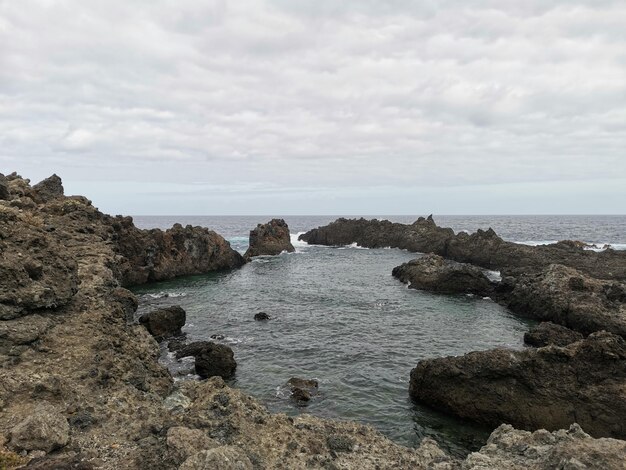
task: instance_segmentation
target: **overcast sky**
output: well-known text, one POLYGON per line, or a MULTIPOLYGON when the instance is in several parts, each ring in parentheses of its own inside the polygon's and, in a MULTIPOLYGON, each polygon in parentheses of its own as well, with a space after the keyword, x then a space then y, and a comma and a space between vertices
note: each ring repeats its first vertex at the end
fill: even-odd
POLYGON ((0 0, 0 173, 16 171, 36 181, 56 172, 63 178, 67 192, 85 194, 106 212, 134 214, 351 214, 626 213, 626 1, 599 0, 353 0, 196 1, 192 0, 0 0))

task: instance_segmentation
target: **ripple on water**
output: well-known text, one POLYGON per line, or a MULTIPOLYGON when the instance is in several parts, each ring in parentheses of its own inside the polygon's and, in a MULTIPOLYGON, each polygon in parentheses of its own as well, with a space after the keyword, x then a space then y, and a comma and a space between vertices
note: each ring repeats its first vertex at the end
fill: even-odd
MULTIPOLYGON (((523 333, 528 329, 529 322, 516 317, 494 302, 462 296, 440 296, 409 289, 389 275, 392 268, 415 257, 413 253, 392 249, 331 248, 299 245, 300 255, 257 259, 236 271, 179 279, 137 289, 142 294, 174 292, 186 295, 158 298, 159 304, 178 304, 187 310, 188 322, 184 330, 190 340, 209 340, 211 335, 220 334, 235 352, 238 368, 233 384, 265 402, 271 410, 296 414, 304 411, 325 417, 356 420, 371 424, 400 444, 415 445, 425 436, 434 437, 455 453, 463 453, 484 443, 488 430, 448 417, 411 402, 408 397, 408 381, 411 370, 419 359, 453 355, 499 346, 521 349, 523 333), (319 392, 305 408, 277 393, 290 377, 317 378, 320 383, 319 392), (266 322, 254 322, 253 315, 260 311, 268 312, 273 319, 266 322)), ((189 376, 188 363, 166 355, 163 359, 181 377, 189 376)), ((139 312, 154 306, 145 295, 139 312)))

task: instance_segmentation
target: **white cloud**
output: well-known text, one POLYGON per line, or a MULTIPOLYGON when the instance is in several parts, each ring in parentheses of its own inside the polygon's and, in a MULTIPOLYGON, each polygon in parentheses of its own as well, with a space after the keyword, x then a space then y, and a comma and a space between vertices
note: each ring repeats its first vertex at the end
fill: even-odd
MULTIPOLYGON (((252 213, 258 187, 314 187, 331 197, 338 188, 354 188, 355 199, 366 188, 508 184, 531 184, 548 181, 601 181, 626 177, 626 4, 621 1, 470 1, 410 2, 405 0, 313 1, 136 1, 0 1, 0 172, 17 170, 36 179, 56 171, 68 181, 113 180, 128 184, 158 182, 164 187, 193 182, 247 188, 252 213)), ((171 186, 182 204, 190 202, 171 186)))

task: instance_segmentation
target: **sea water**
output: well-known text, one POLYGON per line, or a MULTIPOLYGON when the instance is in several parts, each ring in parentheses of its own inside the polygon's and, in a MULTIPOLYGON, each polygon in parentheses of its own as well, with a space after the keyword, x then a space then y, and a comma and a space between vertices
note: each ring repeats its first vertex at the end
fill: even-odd
MULTIPOLYGON (((310 246, 297 240, 298 234, 334 220, 336 216, 284 216, 290 227, 296 252, 272 257, 260 257, 238 270, 184 278, 140 287, 136 291, 141 297, 140 313, 160 306, 181 305, 187 312, 187 323, 183 330, 190 341, 207 340, 216 335, 233 349, 239 366, 232 384, 262 401, 273 411, 294 414, 305 412, 322 417, 357 421, 370 424, 398 443, 415 446, 426 436, 433 437, 452 453, 460 455, 481 447, 491 430, 453 418, 411 401, 408 395, 409 373, 419 360, 499 347, 523 349, 523 335, 533 323, 514 315, 489 299, 464 295, 437 295, 410 289, 390 275, 394 267, 420 255, 397 249, 363 249, 355 245, 340 247, 310 246), (319 381, 319 393, 306 405, 291 401, 285 384, 290 377, 313 378, 319 381), (263 311, 271 316, 271 321, 255 322, 253 314, 263 311)), ((626 247, 626 217, 620 216, 441 216, 434 218, 439 225, 470 232, 491 226, 505 239, 527 243, 538 243, 564 239, 576 239, 600 245, 611 243, 618 247, 626 247)), ((136 225, 143 228, 167 228, 176 223, 206 226, 225 236, 242 254, 247 247, 249 230, 273 216, 193 217, 146 217, 135 217, 136 225)), ((193 359, 176 360, 163 346, 163 361, 177 378, 193 378, 193 359)), ((417 217, 379 217, 410 224, 417 217)))

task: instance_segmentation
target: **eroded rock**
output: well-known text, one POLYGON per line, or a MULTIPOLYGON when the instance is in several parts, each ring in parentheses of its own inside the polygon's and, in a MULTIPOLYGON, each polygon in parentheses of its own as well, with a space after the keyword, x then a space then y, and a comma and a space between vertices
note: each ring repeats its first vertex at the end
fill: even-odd
POLYGON ((284 251, 289 252, 294 252, 295 250, 290 240, 290 234, 288 226, 283 219, 273 219, 265 224, 260 224, 250 232, 249 243, 249 247, 244 256, 246 260, 256 256, 267 255, 278 255, 284 251))
POLYGON ((534 327, 528 332, 524 334, 524 342, 530 346, 539 347, 547 346, 549 345, 564 346, 583 339, 583 335, 563 326, 548 322, 543 322, 534 327))
POLYGON ((423 360, 411 372, 409 393, 413 399, 457 416, 490 425, 498 425, 505 422, 520 428, 532 430, 543 428, 550 430, 567 428, 576 421, 594 437, 626 437, 626 342, 622 337, 606 332, 597 332, 585 339, 564 347, 551 346, 521 351, 501 349, 469 353, 463 356, 423 360))

